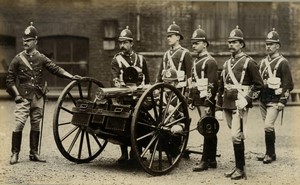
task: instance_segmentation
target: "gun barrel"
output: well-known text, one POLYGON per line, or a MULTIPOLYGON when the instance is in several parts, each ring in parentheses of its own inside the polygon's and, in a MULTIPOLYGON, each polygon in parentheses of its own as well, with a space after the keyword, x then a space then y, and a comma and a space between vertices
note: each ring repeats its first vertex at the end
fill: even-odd
POLYGON ((98 88, 97 91, 97 95, 96 95, 98 99, 109 98, 120 97, 129 96, 140 95, 149 87, 150 87, 149 85, 146 85, 142 86, 128 86, 120 87, 102 88, 98 88))

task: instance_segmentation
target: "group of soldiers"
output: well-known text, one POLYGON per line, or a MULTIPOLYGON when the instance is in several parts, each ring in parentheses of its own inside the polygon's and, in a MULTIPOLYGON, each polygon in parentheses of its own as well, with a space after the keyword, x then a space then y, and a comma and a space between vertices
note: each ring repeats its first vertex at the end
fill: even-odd
MULTIPOLYGON (((209 43, 206 32, 199 26, 193 33, 191 39, 192 48, 196 55, 194 59, 188 49, 181 46, 180 41, 184 39, 180 27, 174 22, 167 28, 167 41, 170 49, 165 52, 156 78, 156 82, 162 82, 167 78, 176 79, 177 83, 181 83, 180 87, 186 88, 184 95, 191 106, 196 108, 201 118, 207 116, 212 116, 221 121, 224 117, 227 124, 231 131, 235 160, 235 167, 223 175, 234 180, 238 180, 246 177, 245 170, 245 157, 244 153, 245 149, 244 141, 246 137, 247 116, 254 100, 259 99, 262 118, 264 122, 266 153, 262 156, 257 156, 257 160, 263 161, 264 165, 276 160, 275 145, 275 129, 274 125, 277 117, 286 105, 288 98, 293 87, 293 82, 287 59, 282 56, 279 51, 281 44, 280 45, 279 35, 274 29, 269 32, 265 41, 267 56, 259 63, 242 51, 246 46, 244 39, 243 33, 238 26, 230 32, 228 39, 228 46, 231 56, 224 64, 220 77, 218 75, 218 65, 216 60, 212 57, 208 51, 209 43)), ((119 44, 121 51, 115 55, 112 61, 112 67, 113 85, 119 87, 123 84, 122 75, 123 71, 129 66, 136 66, 141 67, 144 75, 144 84, 149 84, 149 75, 145 59, 142 55, 138 54, 132 49, 133 43, 133 36, 128 27, 121 32, 119 39, 119 44)), ((206 170, 217 167, 216 155, 217 147, 217 135, 210 137, 204 137, 203 149, 203 153, 200 161, 193 167, 193 171, 197 172, 206 170)), ((118 161, 120 163, 128 160, 127 146, 121 146, 122 154, 118 161)), ((182 131, 179 126, 170 131, 175 133, 182 131)))
MULTIPOLYGON (((275 145, 275 121, 280 112, 284 109, 293 86, 293 82, 287 59, 282 56, 279 51, 281 45, 278 34, 274 29, 269 32, 265 41, 267 56, 259 63, 242 51, 245 46, 243 33, 238 26, 230 32, 228 39, 228 47, 231 54, 230 58, 225 62, 220 76, 218 76, 218 64, 208 51, 209 43, 206 32, 200 26, 193 33, 191 39, 192 48, 196 55, 194 59, 188 49, 181 46, 180 41, 184 38, 179 26, 174 22, 167 28, 167 41, 170 49, 165 52, 155 82, 162 82, 167 78, 174 78, 181 87, 186 89, 184 95, 190 105, 196 108, 201 118, 208 116, 212 116, 219 120, 224 118, 231 131, 235 160, 235 167, 224 175, 234 180, 245 178, 244 165, 245 167, 244 144, 248 112, 252 105, 252 100, 260 99, 260 108, 265 127, 265 138, 266 150, 265 155, 256 158, 266 164, 276 160, 275 145)), ((15 117, 15 128, 12 134, 12 152, 10 164, 14 164, 18 162, 23 130, 26 120, 30 117, 31 128, 30 135, 30 153, 29 157, 31 161, 45 162, 38 154, 38 150, 40 130, 40 122, 42 118, 44 95, 45 94, 42 82, 42 75, 44 68, 53 74, 63 78, 79 80, 81 76, 71 74, 60 67, 36 49, 37 41, 37 30, 32 24, 24 30, 23 41, 24 51, 15 56, 9 66, 7 78, 7 90, 15 99, 16 105, 14 113, 15 117)), ((113 57, 111 64, 111 69, 113 86, 119 87, 124 85, 123 76, 124 70, 130 66, 134 66, 140 68, 143 74, 143 84, 149 84, 150 80, 147 63, 144 57, 133 50, 134 38, 128 27, 119 34, 119 42, 120 52, 113 57)), ((207 170, 211 168, 217 168, 216 154, 217 150, 217 135, 210 137, 204 137, 203 154, 200 161, 192 168, 196 172, 207 170)), ((117 161, 121 163, 129 159, 128 155, 127 146, 121 145, 121 156, 117 161)), ((170 130, 175 133, 181 131, 180 127, 170 130)))

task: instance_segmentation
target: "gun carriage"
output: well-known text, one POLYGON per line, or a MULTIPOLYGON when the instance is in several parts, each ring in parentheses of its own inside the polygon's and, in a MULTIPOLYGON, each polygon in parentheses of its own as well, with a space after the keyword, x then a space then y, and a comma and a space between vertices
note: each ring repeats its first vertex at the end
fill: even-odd
POLYGON ((190 120, 187 103, 181 92, 175 87, 169 84, 163 83, 159 83, 152 85, 140 85, 140 74, 131 68, 128 73, 124 72, 124 79, 125 85, 121 87, 104 88, 101 82, 91 77, 85 77, 80 80, 70 82, 64 89, 58 99, 54 114, 53 125, 53 129, 55 141, 59 150, 64 157, 69 160, 78 163, 85 163, 91 161, 101 154, 108 142, 116 144, 123 144, 131 147, 136 160, 145 171, 152 175, 162 175, 171 171, 179 162, 187 144, 189 135, 190 120), (180 133, 172 134, 171 129, 174 125, 181 125, 184 130, 180 133))

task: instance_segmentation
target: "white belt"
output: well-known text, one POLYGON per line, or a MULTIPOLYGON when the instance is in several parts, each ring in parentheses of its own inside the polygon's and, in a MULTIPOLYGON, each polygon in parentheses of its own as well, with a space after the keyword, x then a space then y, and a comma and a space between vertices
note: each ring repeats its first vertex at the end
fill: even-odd
POLYGON ((229 84, 225 84, 225 88, 228 90, 235 89, 245 90, 249 90, 250 88, 250 86, 244 85, 239 85, 229 84))

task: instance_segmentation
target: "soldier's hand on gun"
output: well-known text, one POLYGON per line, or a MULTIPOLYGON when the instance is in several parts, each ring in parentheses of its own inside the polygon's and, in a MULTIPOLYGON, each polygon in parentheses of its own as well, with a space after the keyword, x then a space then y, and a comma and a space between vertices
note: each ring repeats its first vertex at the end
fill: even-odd
POLYGON ((284 109, 285 105, 279 102, 277 105, 277 109, 280 111, 284 109))
POLYGON ((183 127, 180 125, 173 125, 171 128, 171 132, 174 134, 182 133, 183 131, 183 127))
POLYGON ((215 114, 215 118, 219 121, 223 121, 223 111, 216 111, 215 114))
POLYGON ((83 77, 79 75, 74 75, 72 78, 72 80, 81 80, 83 77))
POLYGON ((15 103, 19 104, 20 103, 24 102, 24 100, 22 96, 18 95, 15 97, 15 103))

